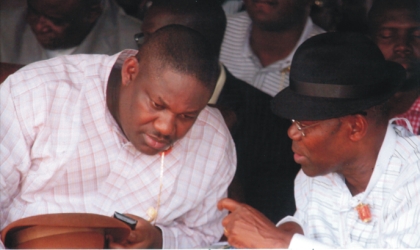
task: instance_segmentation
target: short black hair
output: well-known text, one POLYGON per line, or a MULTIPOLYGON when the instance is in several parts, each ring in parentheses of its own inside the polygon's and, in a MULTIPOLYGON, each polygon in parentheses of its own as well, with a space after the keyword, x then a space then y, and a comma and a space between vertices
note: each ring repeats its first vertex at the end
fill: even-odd
POLYGON ((219 54, 225 31, 226 25, 226 15, 219 1, 213 0, 153 0, 152 4, 150 8, 158 7, 166 10, 173 15, 176 16, 186 22, 182 24, 201 33, 209 42, 212 47, 213 52, 218 55, 219 54))
POLYGON ((420 21, 420 0, 375 0, 372 5, 371 9, 370 9, 368 14, 369 30, 370 34, 373 34, 384 20, 384 13, 389 10, 398 10, 403 9, 408 10, 413 14, 413 18, 420 21))
POLYGON ((192 76, 196 78, 207 88, 213 93, 220 71, 220 67, 218 61, 218 56, 212 53, 208 41, 198 32, 192 29, 182 25, 178 25, 174 24, 163 27, 154 32, 150 37, 139 49, 137 56, 140 62, 143 60, 156 60, 159 64, 159 70, 168 67, 178 72, 192 76))

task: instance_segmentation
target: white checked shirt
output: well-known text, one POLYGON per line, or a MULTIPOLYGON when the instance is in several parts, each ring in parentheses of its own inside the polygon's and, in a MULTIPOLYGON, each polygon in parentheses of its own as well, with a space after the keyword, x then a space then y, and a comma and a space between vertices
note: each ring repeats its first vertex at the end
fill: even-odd
POLYGON ((290 249, 313 248, 360 248, 406 248, 420 247, 420 136, 408 136, 408 130, 390 125, 388 129, 371 178, 367 188, 365 192, 352 196, 346 185, 342 176, 335 173, 312 178, 300 171, 295 181, 295 194, 297 211, 293 218, 286 218, 278 223, 280 224, 290 219, 300 223, 306 236, 295 235, 289 247, 290 249), (355 208, 361 202, 369 205, 373 221, 366 223, 361 221, 355 208), (315 243, 314 241, 325 244, 325 245, 315 243))
MULTIPOLYGON (((0 87, 0 113, 1 117, 0 142, 0 174, 1 228, 18 219, 39 214, 73 212, 87 212, 111 216, 115 211, 135 214, 148 220, 147 209, 156 206, 159 194, 160 155, 149 156, 140 153, 123 135, 107 108, 105 96, 107 80, 114 63, 121 64, 124 59, 135 54, 134 50, 126 50, 114 56, 98 55, 70 55, 31 64, 8 78, 0 87)), ((161 203, 156 223, 163 231, 163 248, 190 248, 207 246, 218 240, 222 234, 221 221, 225 214, 217 210, 216 202, 226 196, 226 190, 234 174, 236 163, 234 144, 219 112, 213 108, 205 108, 200 114, 196 122, 184 138, 175 143, 172 150, 165 158, 161 203)))
POLYGON ((252 22, 247 12, 245 11, 234 15, 229 16, 227 20, 227 25, 224 38, 221 49, 220 60, 229 70, 234 76, 250 84, 264 92, 272 96, 276 95, 280 91, 289 85, 289 74, 292 58, 297 47, 310 37, 325 32, 321 28, 314 24, 309 17, 301 36, 296 46, 286 59, 280 60, 265 67, 262 66, 259 60, 252 50, 249 43, 252 22))

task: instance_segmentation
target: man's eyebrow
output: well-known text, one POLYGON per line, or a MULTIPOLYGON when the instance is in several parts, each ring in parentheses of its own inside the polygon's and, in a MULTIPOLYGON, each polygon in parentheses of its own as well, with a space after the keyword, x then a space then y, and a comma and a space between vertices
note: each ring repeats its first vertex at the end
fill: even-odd
MULTIPOLYGON (((180 113, 181 114, 196 114, 200 113, 200 110, 190 110, 192 111, 188 111, 180 113)), ((165 107, 168 107, 167 103, 160 97, 158 97, 159 102, 160 102, 159 104, 165 107)))
POLYGON ((28 2, 27 5, 29 10, 37 15, 41 15, 52 21, 60 22, 64 22, 67 21, 67 20, 61 17, 53 17, 44 13, 42 13, 36 9, 28 2))

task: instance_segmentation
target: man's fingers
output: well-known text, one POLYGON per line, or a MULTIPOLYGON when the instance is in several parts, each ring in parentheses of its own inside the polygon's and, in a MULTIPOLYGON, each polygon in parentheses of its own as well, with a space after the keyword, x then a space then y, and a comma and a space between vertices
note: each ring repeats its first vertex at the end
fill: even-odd
POLYGON ((238 202, 228 198, 224 198, 218 202, 217 206, 219 210, 227 209, 228 211, 232 212, 238 208, 238 207, 242 204, 238 202))

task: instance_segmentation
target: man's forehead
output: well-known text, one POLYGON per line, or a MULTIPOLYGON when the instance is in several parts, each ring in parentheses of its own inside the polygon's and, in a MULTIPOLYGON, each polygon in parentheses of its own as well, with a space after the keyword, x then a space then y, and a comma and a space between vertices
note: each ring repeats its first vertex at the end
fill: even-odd
POLYGON ((383 15, 379 18, 379 23, 378 21, 379 26, 388 25, 392 23, 397 23, 403 25, 404 23, 407 27, 410 26, 419 26, 420 24, 420 13, 416 13, 418 12, 414 10, 404 9, 389 9, 383 11, 383 15))
POLYGON ((54 16, 66 16, 71 14, 72 15, 74 11, 79 10, 83 3, 79 0, 68 0, 64 1, 60 0, 28 0, 28 6, 29 4, 32 8, 36 8, 37 11, 42 13, 47 11, 50 15, 54 16))

